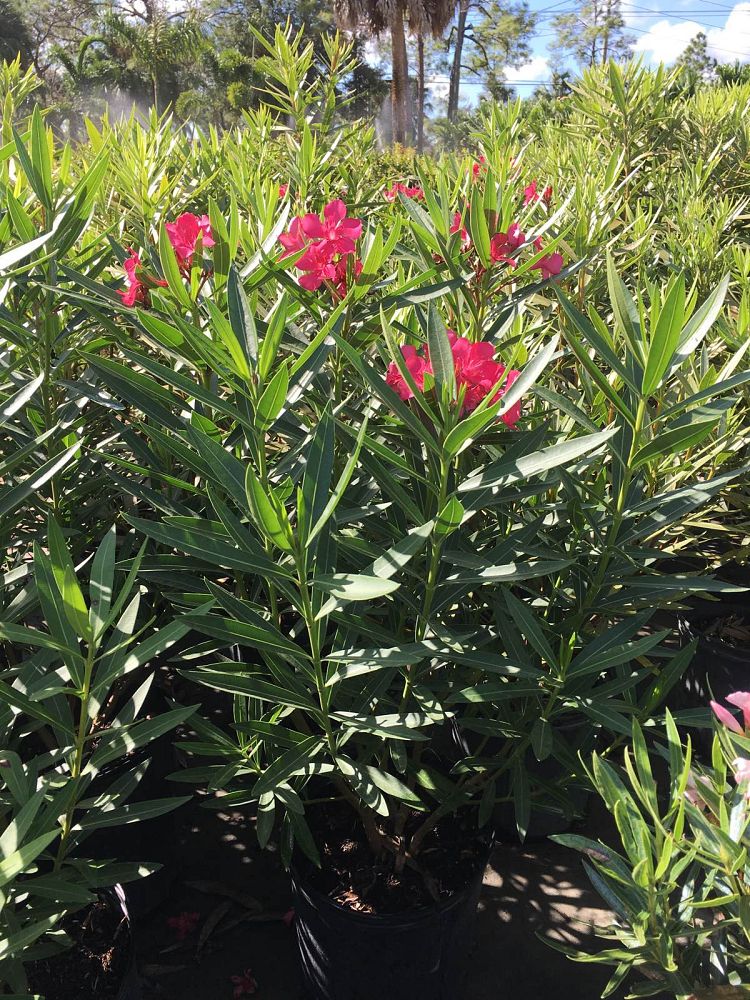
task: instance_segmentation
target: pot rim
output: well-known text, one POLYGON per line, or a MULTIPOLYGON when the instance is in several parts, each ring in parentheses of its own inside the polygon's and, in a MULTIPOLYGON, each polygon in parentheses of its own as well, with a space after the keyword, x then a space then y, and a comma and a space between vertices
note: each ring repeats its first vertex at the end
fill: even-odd
POLYGON ((327 909, 373 928, 382 927, 391 929, 408 926, 445 913, 462 905, 476 889, 481 887, 494 843, 494 834, 491 841, 483 855, 483 861, 479 860, 477 869, 472 878, 461 890, 455 892, 449 897, 430 906, 415 907, 395 913, 382 914, 357 911, 345 906, 314 887, 299 868, 291 867, 290 872, 293 892, 306 898, 309 903, 319 909, 327 909))

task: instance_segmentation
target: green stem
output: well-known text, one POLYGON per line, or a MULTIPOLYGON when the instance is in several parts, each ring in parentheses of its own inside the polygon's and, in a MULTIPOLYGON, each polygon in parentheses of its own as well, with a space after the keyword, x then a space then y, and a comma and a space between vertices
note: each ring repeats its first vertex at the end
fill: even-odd
MULTIPOLYGON (((93 642, 88 644, 84 670, 83 686, 80 696, 80 712, 75 744, 73 763, 71 767, 71 781, 77 781, 82 773, 84 752, 89 721, 89 703, 96 648, 93 642)), ((76 801, 74 797, 63 818, 62 834, 53 870, 58 871, 65 856, 67 842, 71 831, 76 801)))

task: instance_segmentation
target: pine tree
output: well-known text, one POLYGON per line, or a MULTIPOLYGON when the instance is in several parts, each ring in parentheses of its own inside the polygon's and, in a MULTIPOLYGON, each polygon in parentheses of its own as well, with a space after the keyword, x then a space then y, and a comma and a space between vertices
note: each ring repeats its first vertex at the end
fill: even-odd
POLYGON ((557 38, 550 48, 557 64, 564 64, 570 57, 582 68, 594 66, 609 60, 628 59, 631 55, 632 36, 627 33, 620 0, 589 0, 578 6, 577 10, 561 14, 551 20, 552 27, 557 33, 557 38))
POLYGON ((680 68, 686 75, 697 80, 708 80, 714 76, 717 63, 707 52, 708 39, 704 32, 698 32, 691 40, 688 45, 675 62, 675 66, 680 68))

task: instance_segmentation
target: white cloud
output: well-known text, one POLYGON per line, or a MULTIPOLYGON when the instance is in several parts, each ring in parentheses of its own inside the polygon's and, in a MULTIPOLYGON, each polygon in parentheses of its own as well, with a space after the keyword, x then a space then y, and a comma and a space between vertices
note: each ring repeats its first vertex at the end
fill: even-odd
POLYGON ((707 30, 708 52, 721 62, 733 62, 736 58, 745 61, 750 61, 750 2, 744 2, 736 5, 729 15, 723 28, 715 28, 707 30))
MULTIPOLYGON (((708 53, 721 62, 732 62, 736 59, 750 61, 750 2, 740 2, 730 12, 723 27, 707 27, 693 20, 671 21, 665 18, 651 25, 646 32, 640 34, 633 46, 635 53, 647 53, 652 62, 673 63, 686 47, 694 36, 701 32, 706 34, 708 41, 708 53)), ((628 20, 629 24, 634 27, 633 21, 628 20)))
POLYGON ((513 85, 520 81, 539 81, 547 79, 549 72, 549 64, 547 59, 542 56, 536 56, 528 62, 517 68, 509 67, 505 69, 505 75, 509 83, 513 85))
MULTIPOLYGON (((654 15, 660 13, 660 7, 656 4, 648 4, 648 10, 643 10, 642 0, 622 0, 621 7, 621 12, 627 27, 635 29, 646 27, 649 21, 653 20, 654 15)), ((695 0, 691 0, 694 4, 695 0)))
POLYGON ((673 63, 696 34, 704 30, 702 26, 696 22, 690 21, 671 22, 665 19, 654 23, 646 33, 638 37, 633 47, 635 52, 647 52, 653 62, 673 63))

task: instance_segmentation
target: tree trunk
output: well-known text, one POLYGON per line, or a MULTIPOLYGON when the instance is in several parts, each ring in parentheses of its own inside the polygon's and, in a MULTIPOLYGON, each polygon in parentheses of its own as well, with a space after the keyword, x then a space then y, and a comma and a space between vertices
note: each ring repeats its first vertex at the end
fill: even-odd
POLYGON ((404 25, 404 11, 400 4, 395 9, 391 25, 392 59, 391 102, 392 108, 392 138, 394 143, 406 144, 408 131, 407 125, 408 91, 409 84, 408 73, 408 61, 404 25))
POLYGON ((460 89, 462 52, 466 29, 470 0, 460 0, 459 11, 453 61, 451 69, 447 112, 449 120, 454 121, 458 112, 460 89))
POLYGON ((417 114, 417 131, 416 144, 418 153, 423 153, 424 149, 425 93, 425 70, 424 47, 424 36, 420 33, 417 40, 418 50, 418 67, 417 114))

